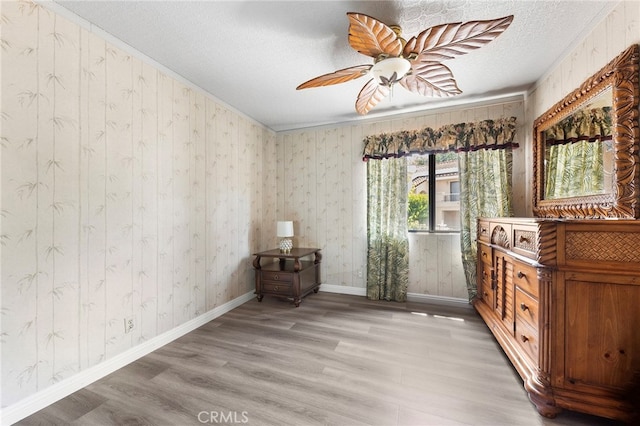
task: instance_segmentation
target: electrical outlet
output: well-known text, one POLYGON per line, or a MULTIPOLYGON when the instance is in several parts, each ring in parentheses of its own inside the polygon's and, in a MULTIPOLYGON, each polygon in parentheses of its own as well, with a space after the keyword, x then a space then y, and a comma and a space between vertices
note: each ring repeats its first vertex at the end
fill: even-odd
POLYGON ((127 333, 131 332, 134 328, 134 321, 133 317, 129 317, 124 319, 124 325, 125 333, 127 333))

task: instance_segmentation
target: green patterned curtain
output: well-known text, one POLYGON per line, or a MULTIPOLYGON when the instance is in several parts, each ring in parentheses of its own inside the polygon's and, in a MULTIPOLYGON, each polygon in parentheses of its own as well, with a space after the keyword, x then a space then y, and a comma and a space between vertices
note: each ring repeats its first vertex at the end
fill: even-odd
POLYGON ((611 139, 612 116, 611 111, 612 107, 606 106, 607 107, 585 109, 577 111, 557 123, 544 131, 545 144, 558 144, 574 142, 580 140, 590 140, 590 141, 611 139))
POLYGON ((407 171, 406 158, 390 158, 382 161, 368 161, 367 166, 367 183, 368 193, 367 226, 368 245, 367 262, 367 298, 374 300, 384 300, 405 302, 408 283, 409 260, 408 253, 407 202, 407 171))
POLYGON ((458 152, 461 187, 461 238, 462 258, 470 300, 476 294, 476 223, 478 217, 512 216, 511 191, 512 159, 512 148, 519 146, 514 141, 516 130, 516 117, 509 117, 470 123, 449 124, 436 130, 427 127, 421 130, 372 135, 364 138, 363 160, 368 163, 368 239, 367 294, 370 299, 405 300, 408 281, 407 201, 408 191, 406 164, 402 157, 413 154, 433 154, 452 151, 458 152))
POLYGON ((600 194, 604 192, 604 166, 603 161, 604 155, 603 142, 578 141, 573 143, 547 146, 545 170, 545 199, 572 197, 584 195, 600 194))
POLYGON ((512 174, 512 148, 496 150, 484 150, 458 153, 461 194, 460 204, 461 212, 461 243, 462 259, 467 285, 469 301, 473 299, 477 292, 476 270, 477 260, 477 246, 476 242, 477 230, 477 217, 506 217, 513 216, 511 180, 512 174))
POLYGON ((611 141, 612 114, 610 106, 580 109, 544 131, 544 137, 546 149, 545 158, 545 199, 572 197, 587 194, 599 194, 604 192, 604 174, 603 155, 605 141, 611 141))
POLYGON ((432 154, 452 151, 459 152, 486 149, 500 149, 519 146, 513 142, 516 130, 516 117, 509 117, 470 123, 462 123, 447 125, 435 130, 428 127, 420 130, 410 131, 401 131, 388 134, 384 133, 365 137, 363 157, 365 161, 369 159, 396 158, 413 154, 432 154))

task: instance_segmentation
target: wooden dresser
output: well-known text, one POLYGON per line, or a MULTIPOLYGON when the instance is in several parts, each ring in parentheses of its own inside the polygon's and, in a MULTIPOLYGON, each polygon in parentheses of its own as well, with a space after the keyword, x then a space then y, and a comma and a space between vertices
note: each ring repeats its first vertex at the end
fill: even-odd
POLYGON ((637 390, 640 371, 640 221, 626 220, 563 220, 523 218, 481 218, 478 222, 478 265, 477 274, 478 294, 473 303, 522 378, 530 398, 542 415, 553 418, 562 408, 625 421, 638 415, 638 401, 631 398, 633 388, 637 390))

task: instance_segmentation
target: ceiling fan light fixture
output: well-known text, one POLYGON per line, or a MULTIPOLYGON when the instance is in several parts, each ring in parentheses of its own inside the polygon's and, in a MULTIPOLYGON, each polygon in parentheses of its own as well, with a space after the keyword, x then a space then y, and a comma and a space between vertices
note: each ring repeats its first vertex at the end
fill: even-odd
POLYGON ((404 77, 411 69, 411 63, 407 59, 400 57, 391 57, 379 61, 374 64, 370 71, 371 74, 378 84, 389 87, 404 77))
POLYGON ((458 87, 450 69, 440 62, 465 54, 490 42, 507 28, 513 20, 513 15, 493 20, 458 22, 439 25, 426 29, 417 35, 406 40, 401 37, 401 28, 396 25, 387 25, 376 19, 364 14, 350 12, 346 13, 350 22, 348 40, 352 48, 358 52, 373 59, 374 63, 345 68, 328 74, 321 75, 298 86, 295 90, 344 83, 367 75, 371 77, 360 91, 356 99, 356 110, 360 115, 365 115, 382 100, 393 93, 393 86, 398 82, 408 91, 425 96, 452 96, 463 93, 458 87))

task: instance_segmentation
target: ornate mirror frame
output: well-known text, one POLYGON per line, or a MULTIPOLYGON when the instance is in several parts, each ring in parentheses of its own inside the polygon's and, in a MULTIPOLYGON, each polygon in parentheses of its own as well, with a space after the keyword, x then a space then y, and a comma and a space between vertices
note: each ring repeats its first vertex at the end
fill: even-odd
POLYGON ((533 140, 533 212, 535 217, 564 218, 616 218, 635 219, 640 218, 640 159, 638 154, 640 146, 638 121, 639 109, 639 47, 634 44, 619 55, 575 90, 534 121, 533 140), (545 142, 542 132, 588 103, 593 98, 610 87, 612 88, 612 139, 614 151, 614 192, 610 194, 601 194, 566 198, 544 199, 545 190, 544 181, 545 172, 544 168, 545 142))

